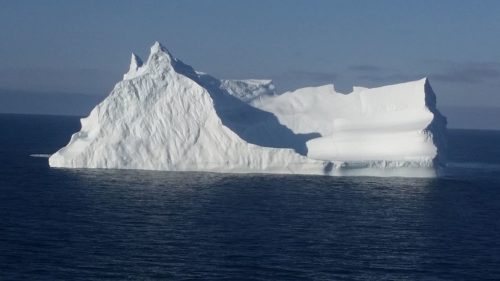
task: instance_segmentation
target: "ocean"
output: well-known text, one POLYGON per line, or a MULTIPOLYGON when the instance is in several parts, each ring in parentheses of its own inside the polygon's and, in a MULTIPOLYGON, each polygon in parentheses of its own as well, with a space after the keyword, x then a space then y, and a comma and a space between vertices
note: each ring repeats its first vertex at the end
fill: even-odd
POLYGON ((75 169, 50 169, 44 154, 52 153, 67 143, 71 134, 79 130, 79 119, 74 117, 1 114, 0 123, 0 280, 310 280, 500 280, 500 131, 449 130, 449 166, 445 177, 436 179, 308 176, 288 175, 239 175, 204 173, 75 169))

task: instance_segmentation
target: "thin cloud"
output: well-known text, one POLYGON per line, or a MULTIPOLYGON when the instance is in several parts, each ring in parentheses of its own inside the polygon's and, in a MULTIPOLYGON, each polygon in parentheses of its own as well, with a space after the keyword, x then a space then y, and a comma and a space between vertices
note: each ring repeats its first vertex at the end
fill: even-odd
POLYGON ((339 74, 332 72, 319 72, 303 70, 294 70, 286 72, 285 72, 276 76, 275 75, 275 79, 288 79, 293 80, 295 79, 304 81, 323 82, 330 82, 338 78, 339 74))
POLYGON ((349 70, 357 72, 379 72, 384 70, 380 67, 375 65, 365 64, 361 64, 359 65, 354 65, 349 67, 349 70))
POLYGON ((358 79, 366 81, 379 83, 386 82, 392 82, 397 81, 402 82, 415 80, 423 78, 426 75, 416 74, 362 74, 355 77, 359 78, 358 79))
POLYGON ((353 72, 354 77, 358 80, 370 83, 372 85, 388 83, 402 82, 420 79, 424 75, 416 74, 402 73, 394 69, 382 67, 376 65, 368 64, 361 64, 357 65, 353 65, 347 68, 353 72))
POLYGON ((484 62, 474 62, 458 63, 446 61, 437 61, 432 62, 439 65, 442 69, 442 70, 429 75, 433 80, 442 82, 455 83, 463 83, 476 84, 500 80, 500 63, 484 62))

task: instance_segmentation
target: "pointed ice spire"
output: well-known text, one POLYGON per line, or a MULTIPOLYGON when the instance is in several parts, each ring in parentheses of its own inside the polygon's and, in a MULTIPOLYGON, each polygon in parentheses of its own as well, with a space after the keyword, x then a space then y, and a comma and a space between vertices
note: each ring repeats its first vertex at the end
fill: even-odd
POLYGON ((157 53, 161 51, 162 52, 168 53, 168 51, 162 44, 157 41, 155 41, 155 42, 151 48, 151 54, 157 53))
POLYGON ((137 69, 143 65, 141 58, 134 53, 133 54, 132 52, 130 65, 129 72, 139 70, 137 69))
POLYGON ((159 57, 163 56, 168 58, 169 60, 170 61, 175 60, 174 58, 168 50, 162 44, 157 41, 152 45, 152 46, 150 49, 150 54, 148 60, 151 59, 152 56, 157 55, 157 57, 159 57))
POLYGON ((139 68, 143 65, 143 63, 139 56, 132 52, 131 59, 129 70, 125 75, 124 73, 124 80, 127 79, 129 79, 135 77, 138 72, 139 68))

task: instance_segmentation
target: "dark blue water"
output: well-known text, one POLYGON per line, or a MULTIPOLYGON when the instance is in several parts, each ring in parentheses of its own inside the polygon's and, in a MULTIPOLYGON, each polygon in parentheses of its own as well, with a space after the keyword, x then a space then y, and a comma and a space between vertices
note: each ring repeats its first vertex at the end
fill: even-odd
POLYGON ((377 178, 342 178, 315 176, 226 175, 222 174, 133 171, 49 169, 46 158, 29 157, 34 153, 50 153, 68 142, 71 133, 79 129, 78 118, 66 117, 0 115, 0 280, 95 280, 104 279, 127 280, 430 280, 500 280, 500 132, 486 131, 450 131, 451 162, 448 176, 441 179, 377 178))

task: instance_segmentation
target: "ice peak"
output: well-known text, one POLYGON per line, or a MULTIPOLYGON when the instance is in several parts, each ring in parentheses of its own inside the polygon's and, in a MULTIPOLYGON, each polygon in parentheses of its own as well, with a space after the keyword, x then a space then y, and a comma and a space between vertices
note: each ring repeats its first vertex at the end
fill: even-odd
POLYGON ((197 76, 193 68, 183 63, 179 60, 172 56, 170 52, 160 43, 157 41, 150 47, 151 51, 145 64, 136 54, 132 53, 129 71, 124 76, 124 80, 128 80, 142 75, 148 73, 150 74, 161 75, 172 71, 177 72, 192 78, 197 76))
POLYGON ((131 59, 129 71, 134 71, 136 70, 143 65, 141 58, 134 53, 131 54, 131 59))
POLYGON ((156 41, 151 48, 150 54, 148 58, 147 64, 150 71, 158 71, 163 72, 163 71, 172 69, 172 63, 176 61, 176 60, 164 46, 160 42, 156 41))
POLYGON ((160 42, 156 41, 155 42, 151 48, 151 54, 157 53, 160 52, 168 53, 168 51, 160 42))

